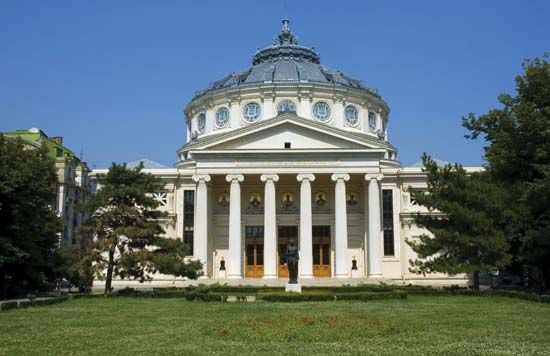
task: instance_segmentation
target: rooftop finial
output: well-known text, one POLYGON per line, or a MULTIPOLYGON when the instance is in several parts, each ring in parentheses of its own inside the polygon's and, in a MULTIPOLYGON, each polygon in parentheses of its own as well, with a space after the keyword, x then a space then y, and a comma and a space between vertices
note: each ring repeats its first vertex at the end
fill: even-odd
POLYGON ((298 43, 298 39, 290 30, 289 24, 289 20, 286 18, 282 20, 282 26, 281 33, 274 38, 273 45, 277 46, 278 45, 297 45, 298 43))
POLYGON ((289 23, 289 19, 286 19, 286 18, 282 20, 282 31, 285 32, 290 32, 289 23))

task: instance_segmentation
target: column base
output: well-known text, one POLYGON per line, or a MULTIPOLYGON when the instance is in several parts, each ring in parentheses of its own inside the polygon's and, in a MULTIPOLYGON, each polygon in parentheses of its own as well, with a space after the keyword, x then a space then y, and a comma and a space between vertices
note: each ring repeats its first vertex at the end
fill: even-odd
POLYGON ((198 279, 201 280, 210 279, 210 277, 206 275, 201 275, 203 276, 199 276, 198 279))
POLYGON ((313 274, 308 274, 306 275, 300 275, 299 278, 302 279, 312 279, 314 278, 313 274))
POLYGON ((265 275, 261 278, 264 279, 276 279, 278 278, 277 275, 265 275))

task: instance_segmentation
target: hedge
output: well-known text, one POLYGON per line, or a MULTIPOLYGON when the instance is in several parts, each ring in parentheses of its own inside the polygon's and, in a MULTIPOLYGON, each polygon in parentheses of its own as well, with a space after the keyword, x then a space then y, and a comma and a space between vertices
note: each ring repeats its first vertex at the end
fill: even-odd
POLYGON ((303 294, 285 293, 281 287, 230 286, 216 284, 210 285, 191 286, 183 288, 155 288, 151 291, 139 291, 132 288, 126 288, 109 295, 97 294, 74 294, 71 298, 117 297, 122 296, 160 298, 184 298, 188 300, 209 301, 223 301, 228 296, 243 296, 256 295, 258 300, 287 302, 304 301, 364 300, 391 299, 405 298, 409 295, 428 296, 462 295, 473 296, 502 296, 544 303, 550 303, 550 295, 543 295, 525 291, 493 290, 476 291, 467 288, 453 287, 436 288, 427 286, 421 286, 409 285, 405 286, 383 285, 367 285, 332 287, 303 287, 303 294))
POLYGON ((70 298, 67 296, 62 296, 60 297, 54 297, 47 299, 21 300, 23 301, 9 301, 3 302, 0 306, 0 310, 4 311, 7 310, 19 308, 24 308, 36 306, 42 306, 55 304, 63 302, 70 298))
POLYGON ((0 306, 0 310, 2 310, 3 311, 17 308, 18 304, 18 302, 16 301, 10 301, 6 302, 3 302, 0 306))
POLYGON ((348 300, 369 301, 373 300, 394 299, 407 299, 407 293, 403 291, 390 291, 388 292, 368 292, 346 293, 340 293, 335 295, 337 300, 348 300))
POLYGON ((259 294, 259 299, 269 302, 292 302, 315 301, 332 301, 336 300, 335 295, 331 294, 309 293, 296 293, 274 292, 269 293, 259 294))
POLYGON ((334 293, 334 294, 314 292, 306 292, 301 294, 297 293, 273 293, 259 294, 259 299, 270 302, 290 302, 313 301, 337 301, 344 300, 367 301, 389 299, 403 299, 407 297, 407 293, 400 291, 391 291, 387 292, 366 292, 344 293, 334 293))

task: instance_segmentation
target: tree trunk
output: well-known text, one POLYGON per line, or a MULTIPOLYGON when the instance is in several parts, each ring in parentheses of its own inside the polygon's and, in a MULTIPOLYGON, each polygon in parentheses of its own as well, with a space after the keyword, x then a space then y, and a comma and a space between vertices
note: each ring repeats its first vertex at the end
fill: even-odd
POLYGON ((109 251, 109 257, 107 271, 106 277, 104 294, 110 294, 112 289, 112 281, 114 266, 114 258, 115 248, 113 245, 109 251))
POLYGON ((479 271, 474 271, 473 274, 473 288, 475 291, 479 291, 479 271))

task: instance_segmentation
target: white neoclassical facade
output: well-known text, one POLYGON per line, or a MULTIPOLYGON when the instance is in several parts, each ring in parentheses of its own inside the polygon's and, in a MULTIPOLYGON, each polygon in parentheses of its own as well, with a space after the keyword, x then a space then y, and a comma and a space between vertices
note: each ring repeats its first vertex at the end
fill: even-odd
MULTIPOLYGON (((417 258, 405 241, 425 233, 413 223, 413 214, 428 211, 411 203, 410 190, 426 188, 426 178, 420 167, 402 167, 397 158, 397 150, 388 140, 389 106, 376 91, 339 71, 322 66, 315 49, 300 46, 285 19, 281 29, 271 46, 256 51, 250 69, 229 75, 197 93, 185 109, 187 141, 177 152, 179 160, 173 168, 145 169, 166 182, 164 191, 154 194, 170 217, 165 221, 166 237, 184 240, 190 246, 193 256, 204 263, 204 278, 219 279, 257 278, 262 279, 287 278, 288 272, 283 254, 290 239, 295 239, 299 247, 299 279, 348 278, 396 280, 407 282, 466 283, 466 276, 441 275, 419 276, 409 272, 409 260, 417 258)), ((94 174, 105 172, 97 169, 94 174)))

